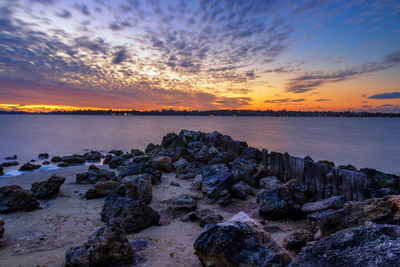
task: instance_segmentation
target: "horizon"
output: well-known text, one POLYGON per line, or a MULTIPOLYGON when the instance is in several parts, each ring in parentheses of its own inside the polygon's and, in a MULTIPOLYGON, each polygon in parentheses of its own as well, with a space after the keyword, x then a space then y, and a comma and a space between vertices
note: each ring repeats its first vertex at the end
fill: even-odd
POLYGON ((34 0, 8 1, 0 0, 0 111, 40 112, 88 110, 134 110, 147 111, 164 109, 209 111, 214 110, 263 110, 314 111, 400 113, 400 5, 395 1, 362 1, 349 3, 345 1, 269 1, 170 1, 166 2, 129 0, 111 1, 88 1, 34 0))

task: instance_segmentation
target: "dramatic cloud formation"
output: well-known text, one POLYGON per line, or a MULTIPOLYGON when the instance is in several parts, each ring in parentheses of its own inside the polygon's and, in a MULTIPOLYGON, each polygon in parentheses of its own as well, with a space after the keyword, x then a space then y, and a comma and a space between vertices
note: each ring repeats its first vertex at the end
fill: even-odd
MULTIPOLYGON (((101 1, 24 0, 0 1, 0 92, 1 104, 16 105, 70 106, 149 109, 160 108, 191 109, 245 108, 250 109, 279 108, 279 104, 285 103, 290 108, 312 108, 318 102, 334 109, 344 108, 338 95, 319 94, 317 101, 308 96, 328 84, 360 78, 368 74, 388 72, 400 65, 400 40, 391 37, 398 31, 399 7, 391 0, 377 6, 376 1, 366 1, 360 6, 349 4, 345 1, 264 1, 250 0, 221 1, 217 0, 181 1, 147 1, 131 0, 101 1), (352 35, 352 31, 360 31, 358 43, 376 33, 389 39, 379 38, 381 42, 357 47, 372 47, 373 53, 362 53, 359 58, 345 57, 343 52, 360 50, 354 45, 350 46, 341 36, 352 35), (340 32, 332 44, 338 47, 334 49, 321 41, 332 35, 330 31, 340 32), (366 29, 361 31, 359 26, 348 26, 359 23, 348 20, 353 18, 363 22, 366 29), (369 29, 383 26, 372 33, 369 29), (309 54, 310 49, 317 54, 309 54), (319 49, 325 52, 318 54, 319 49)), ((391 84, 399 84, 398 77, 387 76, 391 84)), ((367 91, 368 95, 380 95, 375 91, 367 91)), ((350 108, 361 108, 361 103, 350 108)))

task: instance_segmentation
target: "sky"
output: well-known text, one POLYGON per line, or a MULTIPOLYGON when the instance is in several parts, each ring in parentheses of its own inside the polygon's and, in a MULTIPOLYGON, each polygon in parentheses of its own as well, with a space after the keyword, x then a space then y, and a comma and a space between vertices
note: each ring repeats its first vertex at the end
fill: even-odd
POLYGON ((341 111, 400 112, 400 4, 399 0, 353 1, 279 0, 275 1, 231 0, 180 1, 98 0, 87 1, 37 0, 0 0, 0 110, 44 111, 85 108, 150 110, 157 109, 197 110, 232 109, 321 111, 326 110, 341 111))

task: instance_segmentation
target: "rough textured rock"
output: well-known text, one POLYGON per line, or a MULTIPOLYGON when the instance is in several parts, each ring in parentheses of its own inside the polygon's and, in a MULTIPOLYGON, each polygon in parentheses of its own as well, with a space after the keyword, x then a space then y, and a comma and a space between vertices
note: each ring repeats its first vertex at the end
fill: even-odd
POLYGON ((343 230, 314 242, 309 243, 301 251, 294 262, 290 266, 294 267, 333 266, 352 266, 356 267, 375 266, 398 266, 400 255, 400 226, 390 225, 386 225, 368 224, 370 225, 343 230))
POLYGON ((318 211, 321 211, 329 209, 341 209, 344 203, 344 196, 334 196, 332 197, 314 202, 309 202, 304 204, 301 209, 303 213, 310 213, 318 211))
POLYGON ((114 157, 108 162, 109 168, 114 169, 115 169, 124 164, 126 160, 125 158, 121 156, 116 156, 118 157, 114 157))
POLYGON ((199 221, 201 227, 203 227, 208 224, 212 224, 220 222, 222 222, 223 218, 222 216, 209 209, 201 209, 189 213, 185 219, 183 220, 186 221, 199 221))
POLYGON ((40 182, 33 183, 31 187, 31 192, 39 199, 44 199, 49 198, 57 194, 60 190, 61 185, 65 182, 65 178, 54 175, 53 174, 50 178, 44 181, 40 182))
POLYGON ((295 180, 291 180, 276 189, 270 190, 265 190, 261 192, 258 196, 257 201, 259 203, 260 207, 259 211, 260 215, 270 220, 277 220, 289 218, 297 218, 302 215, 301 208, 303 204, 307 201, 306 193, 307 187, 299 181, 295 180))
POLYGON ((202 171, 203 181, 202 190, 206 197, 217 200, 220 198, 226 198, 226 192, 230 187, 233 183, 233 176, 227 166, 223 164, 219 164, 217 165, 213 165, 205 167, 202 171))
POLYGON ((208 163, 208 165, 223 164, 227 164, 231 162, 235 159, 235 156, 233 154, 226 152, 221 152, 223 153, 216 154, 208 163))
POLYGON ((197 198, 190 195, 185 194, 181 194, 181 195, 176 196, 164 202, 169 205, 167 206, 166 211, 170 214, 174 216, 182 215, 195 210, 197 209, 197 204, 198 200, 197 198))
POLYGON ((44 165, 48 165, 52 163, 50 162, 46 160, 47 161, 43 161, 42 164, 44 165))
POLYGON ((120 182, 112 181, 107 181, 105 182, 100 182, 95 184, 94 187, 88 190, 85 195, 86 199, 91 199, 104 197, 110 194, 115 194, 121 196, 125 196, 126 192, 127 189, 125 185, 121 184, 120 182))
POLYGON ((152 198, 152 188, 151 179, 149 175, 150 174, 141 174, 137 175, 129 176, 126 177, 122 180, 123 184, 127 187, 126 196, 133 199, 142 201, 147 204, 151 202, 152 198))
POLYGON ((93 165, 92 164, 87 172, 85 172, 76 174, 76 184, 94 184, 99 182, 103 182, 111 180, 116 180, 117 178, 114 172, 106 170, 107 169, 100 169, 93 165))
POLYGON ((110 154, 114 154, 116 156, 121 156, 124 152, 121 150, 112 150, 108 152, 110 154))
POLYGON ((173 167, 171 158, 167 156, 158 156, 154 158, 151 161, 152 166, 156 169, 165 172, 171 172, 173 167))
POLYGON ((240 156, 246 159, 253 159, 259 161, 263 160, 262 159, 262 152, 260 150, 253 147, 246 147, 248 148, 244 148, 240 154, 240 156))
POLYGON ((147 162, 137 162, 121 167, 118 178, 122 180, 123 177, 142 174, 145 173, 149 174, 151 178, 152 185, 156 185, 160 183, 161 182, 162 172, 158 170, 155 169, 152 165, 147 162))
POLYGON ((125 231, 116 223, 113 225, 106 225, 88 237, 88 241, 81 246, 69 248, 66 252, 66 259, 65 266, 67 267, 82 266, 119 266, 123 264, 131 264, 135 257, 134 252, 127 238, 125 231))
POLYGON ((269 176, 267 177, 261 178, 259 183, 259 187, 262 188, 269 190, 273 190, 278 188, 281 184, 281 182, 277 176, 269 176))
POLYGON ((55 156, 51 158, 51 162, 56 163, 63 161, 61 160, 63 159, 59 156, 55 156))
POLYGON ((8 162, 3 162, 1 165, 4 167, 16 166, 20 164, 19 163, 18 161, 6 161, 8 162))
POLYGON ((228 266, 286 266, 290 261, 286 255, 281 254, 277 245, 267 233, 263 231, 261 226, 241 211, 229 220, 222 223, 212 224, 205 228, 199 235, 194 244, 195 252, 204 266, 213 266, 217 267, 228 266))
POLYGON ((231 167, 231 171, 233 175, 235 183, 236 182, 243 181, 247 184, 253 187, 257 187, 259 183, 258 179, 255 175, 257 171, 257 165, 258 165, 256 161, 251 159, 243 159, 245 158, 238 157, 232 162, 231 167))
POLYGON ((383 173, 374 169, 364 168, 359 171, 367 175, 368 185, 368 195, 370 198, 381 197, 388 194, 398 194, 400 191, 400 177, 396 175, 383 173), (385 188, 387 190, 380 190, 385 188))
POLYGON ((103 222, 108 223, 115 219, 119 219, 121 224, 127 233, 131 233, 136 232, 153 225, 157 225, 160 218, 159 214, 153 209, 142 202, 137 200, 129 199, 131 198, 121 197, 113 194, 106 197, 104 205, 101 214, 101 218, 103 222))
POLYGON ((4 226, 5 222, 3 218, 2 220, 0 217, 0 239, 3 237, 5 230, 4 226))
POLYGON ((199 162, 195 162, 189 163, 185 158, 181 158, 173 164, 176 170, 177 178, 180 179, 185 180, 194 178, 197 175, 201 173, 201 169, 204 165, 205 164, 199 162))
POLYGON ((2 165, 0 165, 0 176, 4 175, 4 169, 2 165))
POLYGON ((284 238, 284 244, 286 248, 291 250, 298 251, 303 247, 309 242, 313 240, 313 233, 307 230, 305 230, 299 229, 301 230, 296 230, 291 233, 284 238))
POLYGON ((94 151, 89 152, 91 153, 85 153, 83 156, 84 159, 89 162, 96 162, 101 161, 101 160, 103 156, 100 152, 94 151))
POLYGON ((71 164, 64 162, 62 162, 56 165, 59 167, 63 167, 61 168, 66 167, 67 167, 71 164))
POLYGON ((232 197, 234 197, 245 200, 247 197, 247 195, 254 195, 254 190, 248 185, 242 181, 240 181, 232 186, 231 189, 231 193, 232 197))
POLYGON ((14 156, 9 156, 4 159, 6 160, 16 160, 17 159, 17 155, 12 155, 14 156))
POLYGON ((66 156, 62 157, 62 160, 67 163, 72 164, 80 164, 85 163, 85 159, 80 155, 74 155, 70 156, 66 156))
POLYGON ((10 185, 8 186, 0 187, 0 213, 8 213, 20 210, 25 211, 29 211, 40 208, 40 206, 35 196, 29 191, 24 189, 17 185, 10 185))
POLYGON ((201 174, 197 174, 199 175, 196 175, 191 183, 191 189, 196 190, 201 190, 202 186, 203 178, 201 174))
POLYGON ((350 201, 345 203, 342 209, 332 210, 333 209, 308 214, 307 219, 316 226, 319 235, 325 236, 346 228, 364 225, 368 221, 376 223, 383 223, 400 224, 400 195, 394 196, 386 196, 382 198, 369 199, 362 201, 350 201))
POLYGON ((31 171, 37 169, 38 169, 42 166, 40 164, 36 165, 36 164, 27 163, 23 165, 19 168, 19 171, 31 171))

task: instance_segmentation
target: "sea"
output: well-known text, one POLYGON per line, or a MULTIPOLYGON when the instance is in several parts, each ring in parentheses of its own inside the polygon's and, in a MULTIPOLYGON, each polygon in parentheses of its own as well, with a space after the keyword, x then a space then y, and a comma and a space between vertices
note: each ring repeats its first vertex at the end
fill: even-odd
MULTIPOLYGON (((160 144, 163 136, 171 132, 178 133, 183 129, 207 132, 219 131, 237 140, 245 141, 251 146, 268 149, 268 151, 287 152, 291 155, 303 157, 309 155, 315 160, 329 160, 339 164, 351 164, 358 168, 366 167, 400 175, 400 118, 351 118, 319 117, 217 117, 169 116, 132 116, 52 115, 0 115, 0 163, 5 161, 7 156, 17 155, 17 161, 22 164, 35 159, 37 164, 43 162, 37 158, 39 153, 49 153, 51 157, 57 155, 61 156, 87 152, 91 150, 95 150, 105 153, 113 149, 119 149, 129 151, 134 148, 144 149, 149 143, 160 144)), ((21 174, 15 167, 6 167, 6 176, 21 174)), ((57 168, 53 165, 41 167, 41 169, 57 168)))

